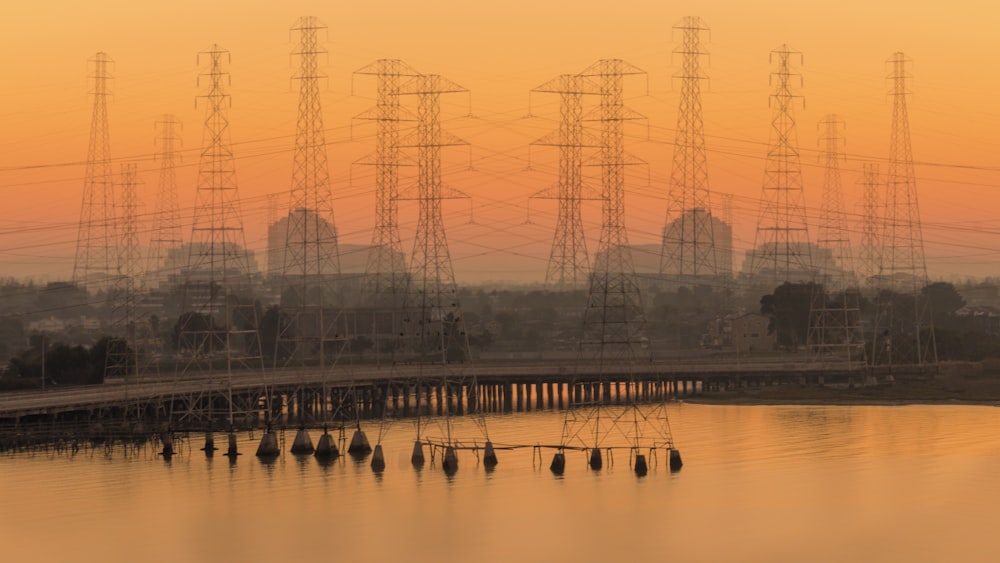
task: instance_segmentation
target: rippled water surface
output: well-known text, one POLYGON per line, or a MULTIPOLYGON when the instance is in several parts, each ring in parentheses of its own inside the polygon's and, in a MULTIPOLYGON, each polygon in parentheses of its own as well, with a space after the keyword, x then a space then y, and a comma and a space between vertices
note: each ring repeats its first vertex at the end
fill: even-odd
MULTIPOLYGON (((430 464, 419 472, 408 464, 414 429, 410 422, 396 422, 383 439, 388 466, 382 475, 373 474, 367 461, 343 457, 328 466, 287 454, 268 465, 252 456, 257 440, 242 434, 242 455, 233 465, 224 457, 205 459, 198 436, 179 445, 180 453, 167 463, 151 447, 127 456, 119 448, 108 457, 101 451, 0 455, 0 561, 577 561, 997 561, 996 516, 1000 502, 1000 411, 992 407, 956 406, 717 406, 678 404, 668 407, 675 438, 686 465, 680 473, 670 474, 662 457, 645 478, 635 477, 623 452, 602 472, 589 471, 583 453, 570 453, 564 477, 554 477, 547 468, 553 452, 545 450, 540 461, 531 447, 499 451, 500 465, 488 473, 471 452, 460 453, 460 469, 452 478, 430 464)), ((563 416, 556 412, 533 412, 487 419, 491 437, 496 444, 557 443, 563 416)), ((379 429, 367 429, 374 443, 379 429)))

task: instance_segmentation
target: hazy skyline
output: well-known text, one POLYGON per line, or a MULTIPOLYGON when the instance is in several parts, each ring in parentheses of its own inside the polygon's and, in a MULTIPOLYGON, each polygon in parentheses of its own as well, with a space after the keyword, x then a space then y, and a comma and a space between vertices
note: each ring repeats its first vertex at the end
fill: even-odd
MULTIPOLYGON (((315 15, 328 26, 323 99, 337 232, 344 244, 368 244, 373 223, 374 169, 351 164, 373 150, 374 126, 351 118, 374 104, 374 79, 351 76, 352 72, 378 58, 401 58, 421 72, 441 74, 472 92, 444 97, 445 127, 472 145, 444 151, 444 181, 472 198, 445 202, 445 221, 458 281, 543 279, 555 217, 555 201, 534 200, 528 217, 528 196, 556 182, 556 151, 528 145, 557 126, 558 97, 532 94, 529 118, 529 90, 560 74, 578 72, 599 58, 622 58, 648 72, 649 95, 643 78, 626 82, 626 104, 649 118, 649 141, 643 124, 630 126, 626 149, 649 163, 629 170, 626 206, 629 237, 632 244, 658 244, 664 223, 680 82, 670 79, 681 63, 672 26, 686 15, 699 15, 709 26, 703 100, 711 190, 733 194, 734 242, 738 253, 752 245, 770 126, 769 51, 784 43, 803 53, 801 94, 807 102, 796 109, 807 209, 816 218, 822 177, 816 124, 829 112, 845 119, 848 157, 842 168, 848 212, 858 214, 861 161, 887 158, 891 109, 884 61, 897 50, 914 59, 910 122, 930 276, 1000 275, 1000 221, 993 212, 1000 172, 995 163, 1000 115, 991 105, 996 77, 988 57, 1000 44, 991 27, 995 6, 966 1, 944 11, 929 4, 847 2, 823 8, 791 2, 618 2, 477 3, 437 2, 376 2, 334 6, 323 2, 103 3, 85 6, 67 2, 55 7, 24 3, 10 7, 2 27, 11 47, 0 55, 8 73, 0 118, 0 184, 5 196, 4 226, 0 227, 0 265, 5 275, 69 277, 72 266, 91 113, 87 61, 97 51, 107 52, 115 61, 110 109, 111 151, 116 163, 138 160, 144 210, 151 213, 159 165, 152 160, 155 119, 172 112, 183 122, 183 159, 176 173, 187 239, 201 142, 204 105, 197 106, 197 53, 216 43, 231 51, 231 131, 249 247, 265 249, 268 194, 279 193, 280 217, 287 209, 298 91, 291 79, 297 37, 288 30, 300 15, 315 15)), ((584 206, 589 248, 594 252, 599 231, 599 205, 590 201, 584 206)), ((403 201, 401 229, 407 254, 412 246, 415 204, 403 201)))

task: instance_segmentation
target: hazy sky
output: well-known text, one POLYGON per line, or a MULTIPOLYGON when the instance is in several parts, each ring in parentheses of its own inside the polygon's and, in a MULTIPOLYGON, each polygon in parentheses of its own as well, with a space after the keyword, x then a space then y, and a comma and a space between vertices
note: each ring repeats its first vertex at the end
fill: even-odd
MULTIPOLYGON (((818 122, 830 112, 845 120, 848 153, 843 175, 848 210, 856 211, 861 161, 887 158, 890 120, 886 58, 901 50, 914 60, 910 117, 930 274, 1000 275, 1000 221, 995 216, 1000 113, 995 109, 997 8, 990 2, 868 2, 849 0, 835 3, 707 1, 441 1, 302 2, 181 0, 168 2, 24 2, 6 5, 0 28, 5 44, 0 61, 6 72, 0 109, 0 186, 5 196, 0 228, 0 266, 6 276, 44 272, 69 276, 78 220, 91 111, 87 59, 105 50, 115 61, 110 114, 112 155, 117 163, 138 159, 147 211, 151 210, 158 176, 153 153, 154 122, 161 113, 175 113, 183 123, 184 157, 177 174, 184 215, 191 216, 204 105, 197 107, 197 53, 217 43, 231 51, 231 130, 249 245, 262 249, 269 204, 287 209, 297 95, 293 81, 295 37, 288 31, 299 15, 317 15, 328 27, 324 109, 337 224, 343 244, 368 244, 373 220, 373 172, 353 163, 373 149, 373 126, 351 119, 374 103, 374 80, 350 73, 378 58, 401 58, 421 72, 442 74, 472 91, 444 100, 445 128, 469 141, 472 147, 445 150, 444 181, 472 198, 446 202, 446 224, 458 279, 542 279, 554 223, 555 202, 533 200, 528 225, 528 196, 555 182, 555 152, 527 145, 557 126, 557 97, 535 94, 529 116, 529 90, 559 74, 577 72, 600 58, 622 58, 649 72, 626 85, 627 104, 650 119, 629 129, 627 149, 649 165, 629 169, 627 224, 633 244, 658 243, 666 208, 679 83, 670 77, 680 68, 672 26, 686 15, 700 15, 710 27, 703 101, 711 188, 732 195, 738 250, 752 244, 770 125, 769 51, 784 43, 802 52, 803 106, 796 108, 807 204, 815 216, 823 174, 817 154, 818 122)), ((599 208, 591 201, 585 211, 592 253, 599 233, 599 208)), ((415 224, 411 202, 403 202, 403 244, 408 250, 415 224)))

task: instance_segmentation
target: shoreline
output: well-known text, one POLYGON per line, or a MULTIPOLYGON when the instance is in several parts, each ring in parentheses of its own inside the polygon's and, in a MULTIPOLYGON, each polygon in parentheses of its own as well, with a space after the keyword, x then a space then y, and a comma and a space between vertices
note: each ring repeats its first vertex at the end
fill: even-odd
POLYGON ((676 402, 701 405, 767 406, 917 406, 971 406, 1000 407, 1000 399, 965 399, 947 398, 899 399, 883 398, 832 398, 828 399, 818 398, 787 398, 732 396, 711 396, 707 394, 700 394, 680 399, 676 402))

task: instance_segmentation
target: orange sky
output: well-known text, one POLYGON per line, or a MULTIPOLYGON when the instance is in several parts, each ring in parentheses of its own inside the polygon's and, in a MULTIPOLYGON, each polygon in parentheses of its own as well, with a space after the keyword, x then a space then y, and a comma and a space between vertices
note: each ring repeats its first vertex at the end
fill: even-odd
MULTIPOLYGON (((910 114, 914 153, 917 171, 929 267, 933 276, 1000 275, 1000 222, 993 213, 1000 176, 996 161, 1000 115, 994 104, 998 76, 992 54, 1000 50, 995 5, 985 2, 932 3, 847 1, 822 4, 773 0, 763 2, 549 1, 462 2, 445 0, 346 2, 180 1, 169 2, 23 3, 6 7, 0 27, 6 46, 0 56, 6 75, 0 108, 0 184, 6 205, 0 225, 0 274, 18 276, 44 274, 67 277, 71 269, 91 114, 86 62, 96 51, 105 51, 116 61, 110 112, 112 155, 117 160, 139 159, 149 207, 157 184, 156 164, 151 160, 154 120, 164 112, 176 113, 184 123, 184 163, 177 173, 182 206, 192 204, 203 113, 195 108, 197 52, 217 43, 232 51, 231 126, 249 245, 262 249, 269 192, 287 206, 297 94, 290 79, 295 38, 287 31, 299 15, 316 15, 329 26, 326 91, 323 100, 341 243, 366 244, 371 236, 373 195, 372 170, 350 164, 372 150, 372 127, 350 119, 374 103, 371 78, 356 79, 352 95, 351 72, 380 57, 401 58, 422 72, 441 74, 470 89, 473 118, 466 117, 469 97, 453 95, 444 108, 447 128, 472 144, 445 152, 445 182, 472 196, 476 224, 469 224, 469 201, 446 202, 447 228, 459 280, 543 278, 554 221, 555 202, 531 202, 531 224, 527 224, 527 196, 555 182, 554 152, 535 148, 528 171, 528 143, 556 126, 556 97, 536 95, 528 118, 528 90, 559 74, 579 71, 599 58, 622 58, 648 71, 649 95, 641 78, 626 84, 627 104, 649 117, 649 141, 642 125, 629 130, 628 150, 650 163, 647 169, 631 168, 626 220, 632 243, 658 243, 666 208, 664 197, 671 164, 678 86, 670 77, 679 65, 671 28, 684 15, 699 15, 712 27, 705 70, 710 77, 703 99, 711 188, 733 194, 737 250, 752 244, 770 120, 768 52, 784 42, 803 52, 804 107, 797 110, 807 204, 815 214, 823 174, 816 155, 819 119, 838 112, 846 123, 848 159, 843 176, 848 209, 855 210, 861 159, 887 157, 890 113, 884 60, 898 50, 915 60, 910 114)), ((593 253, 599 229, 598 206, 589 203, 586 214, 593 253)), ((414 223, 404 208, 403 239, 408 250, 414 223)))

